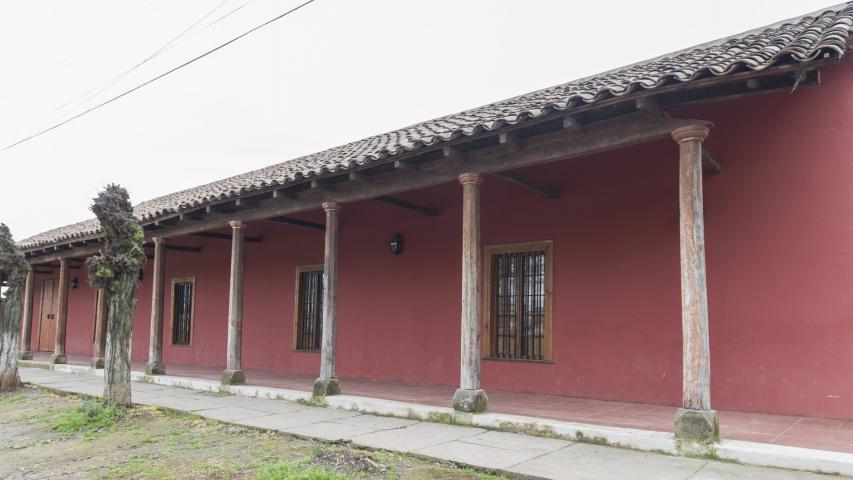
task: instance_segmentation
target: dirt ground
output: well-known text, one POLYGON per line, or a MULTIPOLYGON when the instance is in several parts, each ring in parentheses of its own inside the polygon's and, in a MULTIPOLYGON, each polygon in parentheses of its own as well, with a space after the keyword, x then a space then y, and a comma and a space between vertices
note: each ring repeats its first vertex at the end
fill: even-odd
POLYGON ((335 445, 304 440, 281 434, 257 431, 233 426, 195 416, 137 406, 126 411, 107 408, 98 403, 75 396, 59 395, 33 388, 24 388, 14 392, 0 394, 0 479, 73 479, 84 478, 125 479, 245 479, 274 480, 285 479, 326 480, 356 478, 371 479, 498 479, 502 478, 447 464, 432 462, 405 455, 360 449, 345 445, 335 445))

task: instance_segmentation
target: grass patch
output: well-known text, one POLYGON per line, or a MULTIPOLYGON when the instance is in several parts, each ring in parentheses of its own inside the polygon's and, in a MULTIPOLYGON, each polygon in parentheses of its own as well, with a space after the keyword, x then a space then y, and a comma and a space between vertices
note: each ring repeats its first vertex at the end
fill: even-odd
POLYGON ((298 462, 283 462, 265 466, 258 470, 253 478, 256 480, 344 480, 348 478, 319 467, 310 467, 298 462))
POLYGON ((99 402, 88 400, 84 400, 79 406, 56 417, 49 424, 50 428, 55 431, 68 434, 73 433, 89 433, 103 430, 113 426, 125 414, 125 409, 105 405, 99 402))
POLYGON ((15 393, 4 398, 0 399, 0 406, 6 406, 19 405, 25 402, 27 397, 25 393, 15 393))

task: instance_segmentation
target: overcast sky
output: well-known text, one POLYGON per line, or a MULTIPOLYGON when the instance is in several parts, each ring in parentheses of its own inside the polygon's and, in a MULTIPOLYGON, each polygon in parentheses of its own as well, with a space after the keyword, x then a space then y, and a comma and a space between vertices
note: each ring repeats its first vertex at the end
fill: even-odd
MULTIPOLYGON (((108 181, 125 185, 137 202, 432 118, 578 78, 830 6, 825 0, 606 1, 590 2, 560 0, 317 0, 301 10, 127 97, 0 154, 0 221, 8 224, 18 239, 89 217, 89 201, 108 181)), ((277 0, 13 1, 0 2, 0 148, 138 84, 304 1, 277 0), (116 82, 116 77, 167 45, 172 46, 116 82)))

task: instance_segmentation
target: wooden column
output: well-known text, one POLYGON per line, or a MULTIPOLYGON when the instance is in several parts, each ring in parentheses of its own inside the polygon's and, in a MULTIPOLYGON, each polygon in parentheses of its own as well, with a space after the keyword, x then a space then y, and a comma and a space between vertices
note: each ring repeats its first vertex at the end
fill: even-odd
POLYGON ((152 286, 152 298, 150 324, 149 347, 149 358, 145 368, 146 375, 162 375, 167 372, 162 360, 163 343, 163 310, 165 279, 166 238, 154 237, 153 241, 155 246, 152 286))
POLYGON ((716 414, 711 410, 710 397, 710 361, 704 231, 702 183, 702 143, 710 131, 703 125, 679 127, 671 133, 679 148, 679 197, 682 319, 683 349, 683 402, 676 421, 676 434, 682 438, 706 442, 718 439, 718 425, 716 414))
POLYGON ((480 207, 480 188, 483 178, 479 173, 465 173, 458 176, 463 188, 462 236, 462 277, 461 352, 460 386, 454 394, 453 403, 456 410, 464 412, 481 412, 487 408, 487 398, 484 391, 480 388, 480 372, 481 274, 480 207))
POLYGON ((322 330, 320 376, 314 384, 313 395, 319 397, 340 394, 340 386, 335 374, 336 354, 337 295, 338 281, 338 214, 340 207, 338 202, 324 202, 322 206, 326 214, 324 261, 322 330))
POLYGON ((238 221, 228 222, 232 229, 232 245, 229 294, 228 328, 227 347, 227 365, 222 378, 222 384, 245 384, 245 375, 241 368, 242 319, 243 293, 244 245, 244 235, 245 223, 238 221))
POLYGON ((104 360, 106 344, 106 323, 108 307, 107 296, 105 289, 98 289, 96 292, 96 302, 95 323, 93 345, 93 349, 92 368, 99 369, 104 368, 104 360))
POLYGON ((50 362, 54 364, 62 364, 67 363, 67 358, 65 354, 65 348, 68 302, 68 276, 69 267, 67 258, 60 258, 60 264, 58 302, 58 316, 56 324, 55 343, 54 353, 51 357, 50 362))
POLYGON ((34 273, 32 269, 28 273, 26 278, 25 287, 22 293, 22 317, 21 321, 22 325, 21 340, 19 358, 23 360, 28 360, 33 359, 31 347, 32 321, 32 314, 34 278, 34 273))

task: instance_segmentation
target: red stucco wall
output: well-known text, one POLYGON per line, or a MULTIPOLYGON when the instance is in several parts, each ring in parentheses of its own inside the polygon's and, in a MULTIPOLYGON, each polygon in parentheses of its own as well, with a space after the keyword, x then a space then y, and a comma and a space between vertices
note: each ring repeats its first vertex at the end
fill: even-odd
MULTIPOLYGON (((673 114, 706 118, 717 123, 706 144, 725 169, 704 182, 712 370, 712 403, 715 408, 853 418, 853 294, 853 158, 849 133, 853 116, 853 63, 824 69, 822 87, 696 107, 673 114)), ((531 169, 526 174, 563 189, 561 199, 549 200, 495 178, 486 178, 482 195, 482 236, 484 244, 545 240, 554 241, 553 364, 483 361, 483 388, 678 405, 681 392, 681 344, 677 192, 677 147, 673 141, 661 142, 531 169)), ((459 334, 461 186, 451 184, 408 194, 407 198, 439 207, 442 215, 432 218, 370 201, 344 205, 341 212, 338 376, 455 385, 458 381, 459 334), (387 240, 397 232, 405 237, 405 252, 396 258, 388 253, 387 240)), ((248 226, 248 235, 264 237, 262 244, 246 244, 243 367, 310 373, 319 372, 319 355, 292 352, 295 267, 322 262, 322 232, 256 221, 248 226)), ((169 346, 166 325, 165 362, 225 366, 229 242, 191 238, 174 242, 204 245, 204 253, 168 252, 166 279, 195 275, 197 294, 192 347, 169 346)), ((80 273, 81 287, 71 293, 68 352, 91 354, 92 296, 80 273)), ((134 358, 147 358, 151 266, 143 282, 134 333, 134 358)), ((321 221, 322 212, 307 212, 304 218, 321 221)), ((168 320, 171 298, 167 292, 165 312, 168 320)))

